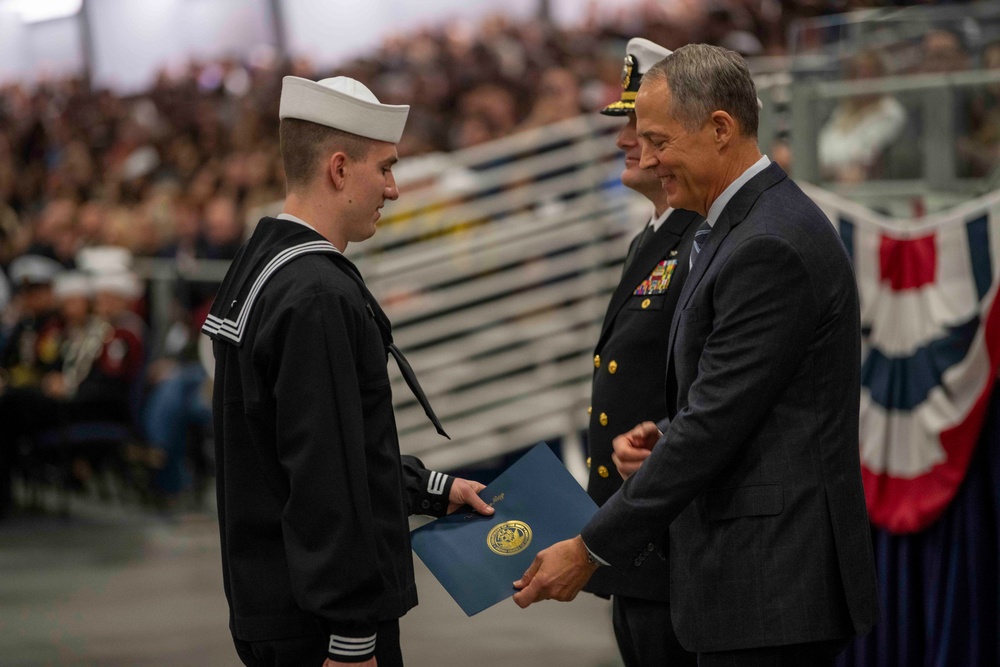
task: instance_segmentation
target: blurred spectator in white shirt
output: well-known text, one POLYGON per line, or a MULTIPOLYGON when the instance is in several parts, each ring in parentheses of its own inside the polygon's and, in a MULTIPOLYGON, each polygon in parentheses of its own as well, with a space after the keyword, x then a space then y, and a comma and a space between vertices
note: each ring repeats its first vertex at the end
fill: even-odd
MULTIPOLYGON (((818 140, 818 155, 821 173, 825 179, 840 182, 857 182, 880 175, 883 153, 901 134, 907 122, 907 114, 900 102, 891 96, 879 93, 873 93, 844 98, 834 109, 829 119, 820 132, 818 140)), ((884 76, 885 68, 879 55, 873 51, 862 51, 849 61, 845 70, 846 78, 850 80, 877 78, 884 76)))

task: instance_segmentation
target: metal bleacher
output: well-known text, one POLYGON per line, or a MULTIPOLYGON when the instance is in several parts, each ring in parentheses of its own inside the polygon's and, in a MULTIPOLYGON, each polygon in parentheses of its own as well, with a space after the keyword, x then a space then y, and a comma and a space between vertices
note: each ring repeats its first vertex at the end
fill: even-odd
POLYGON ((592 352, 608 298, 618 280, 621 262, 636 220, 649 213, 641 199, 619 185, 620 155, 613 141, 619 122, 595 114, 507 138, 486 146, 447 155, 435 165, 418 164, 400 170, 401 196, 373 239, 348 250, 392 319, 395 337, 420 375, 422 384, 452 437, 450 442, 438 436, 392 367, 396 413, 403 450, 420 456, 428 466, 450 469, 509 453, 541 439, 563 438, 565 445, 578 445, 578 433, 586 427, 592 352), (437 172, 427 185, 427 168, 437 172))

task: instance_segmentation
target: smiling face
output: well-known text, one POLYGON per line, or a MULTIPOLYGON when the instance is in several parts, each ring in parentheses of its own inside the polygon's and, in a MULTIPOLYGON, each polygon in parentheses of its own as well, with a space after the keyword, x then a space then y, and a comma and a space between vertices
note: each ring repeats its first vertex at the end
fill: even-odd
POLYGON ((642 150, 637 132, 636 113, 630 111, 627 116, 628 120, 627 124, 621 129, 616 138, 616 146, 624 152, 624 168, 621 175, 621 181, 623 185, 642 194, 651 199, 658 198, 661 188, 659 180, 653 172, 640 167, 641 155, 642 150))
POLYGON ((381 216, 381 209, 386 200, 396 200, 399 194, 391 168, 398 160, 396 145, 388 142, 373 141, 369 150, 360 158, 348 160, 345 164, 345 193, 347 197, 346 242, 358 242, 370 238, 376 232, 376 224, 381 216))
POLYGON ((664 79, 643 81, 636 99, 637 130, 641 152, 640 167, 655 174, 667 196, 670 206, 695 211, 704 216, 718 192, 714 182, 719 171, 719 149, 715 124, 709 117, 696 129, 686 125, 672 110, 672 101, 669 87, 664 79))

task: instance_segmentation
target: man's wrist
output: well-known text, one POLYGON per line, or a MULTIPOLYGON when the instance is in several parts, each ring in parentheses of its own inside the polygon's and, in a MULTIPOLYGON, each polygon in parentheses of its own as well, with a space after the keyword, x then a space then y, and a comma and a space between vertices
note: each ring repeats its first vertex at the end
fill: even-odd
POLYGON ((605 566, 610 565, 598 556, 588 547, 584 541, 580 537, 581 544, 583 545, 586 555, 587 561, 592 565, 596 567, 605 566))

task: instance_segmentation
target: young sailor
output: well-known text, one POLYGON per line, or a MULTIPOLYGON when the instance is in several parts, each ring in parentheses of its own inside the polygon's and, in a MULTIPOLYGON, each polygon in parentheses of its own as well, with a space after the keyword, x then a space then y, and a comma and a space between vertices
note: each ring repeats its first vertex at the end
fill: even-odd
POLYGON ((282 215, 262 219, 231 265, 202 331, 212 338, 216 364, 213 407, 224 584, 231 611, 231 627, 238 653, 246 665, 333 665, 348 663, 385 666, 402 665, 398 619, 417 603, 407 520, 409 513, 443 515, 466 503, 485 514, 493 511, 476 495, 483 485, 426 470, 417 458, 400 455, 387 369, 388 354, 394 355, 409 385, 443 436, 444 432, 401 353, 393 346, 390 323, 364 283, 356 267, 342 254, 347 245, 373 236, 383 203, 399 197, 392 171, 409 107, 381 104, 363 84, 345 76, 315 82, 290 76, 282 81, 280 138, 288 192, 282 215))

